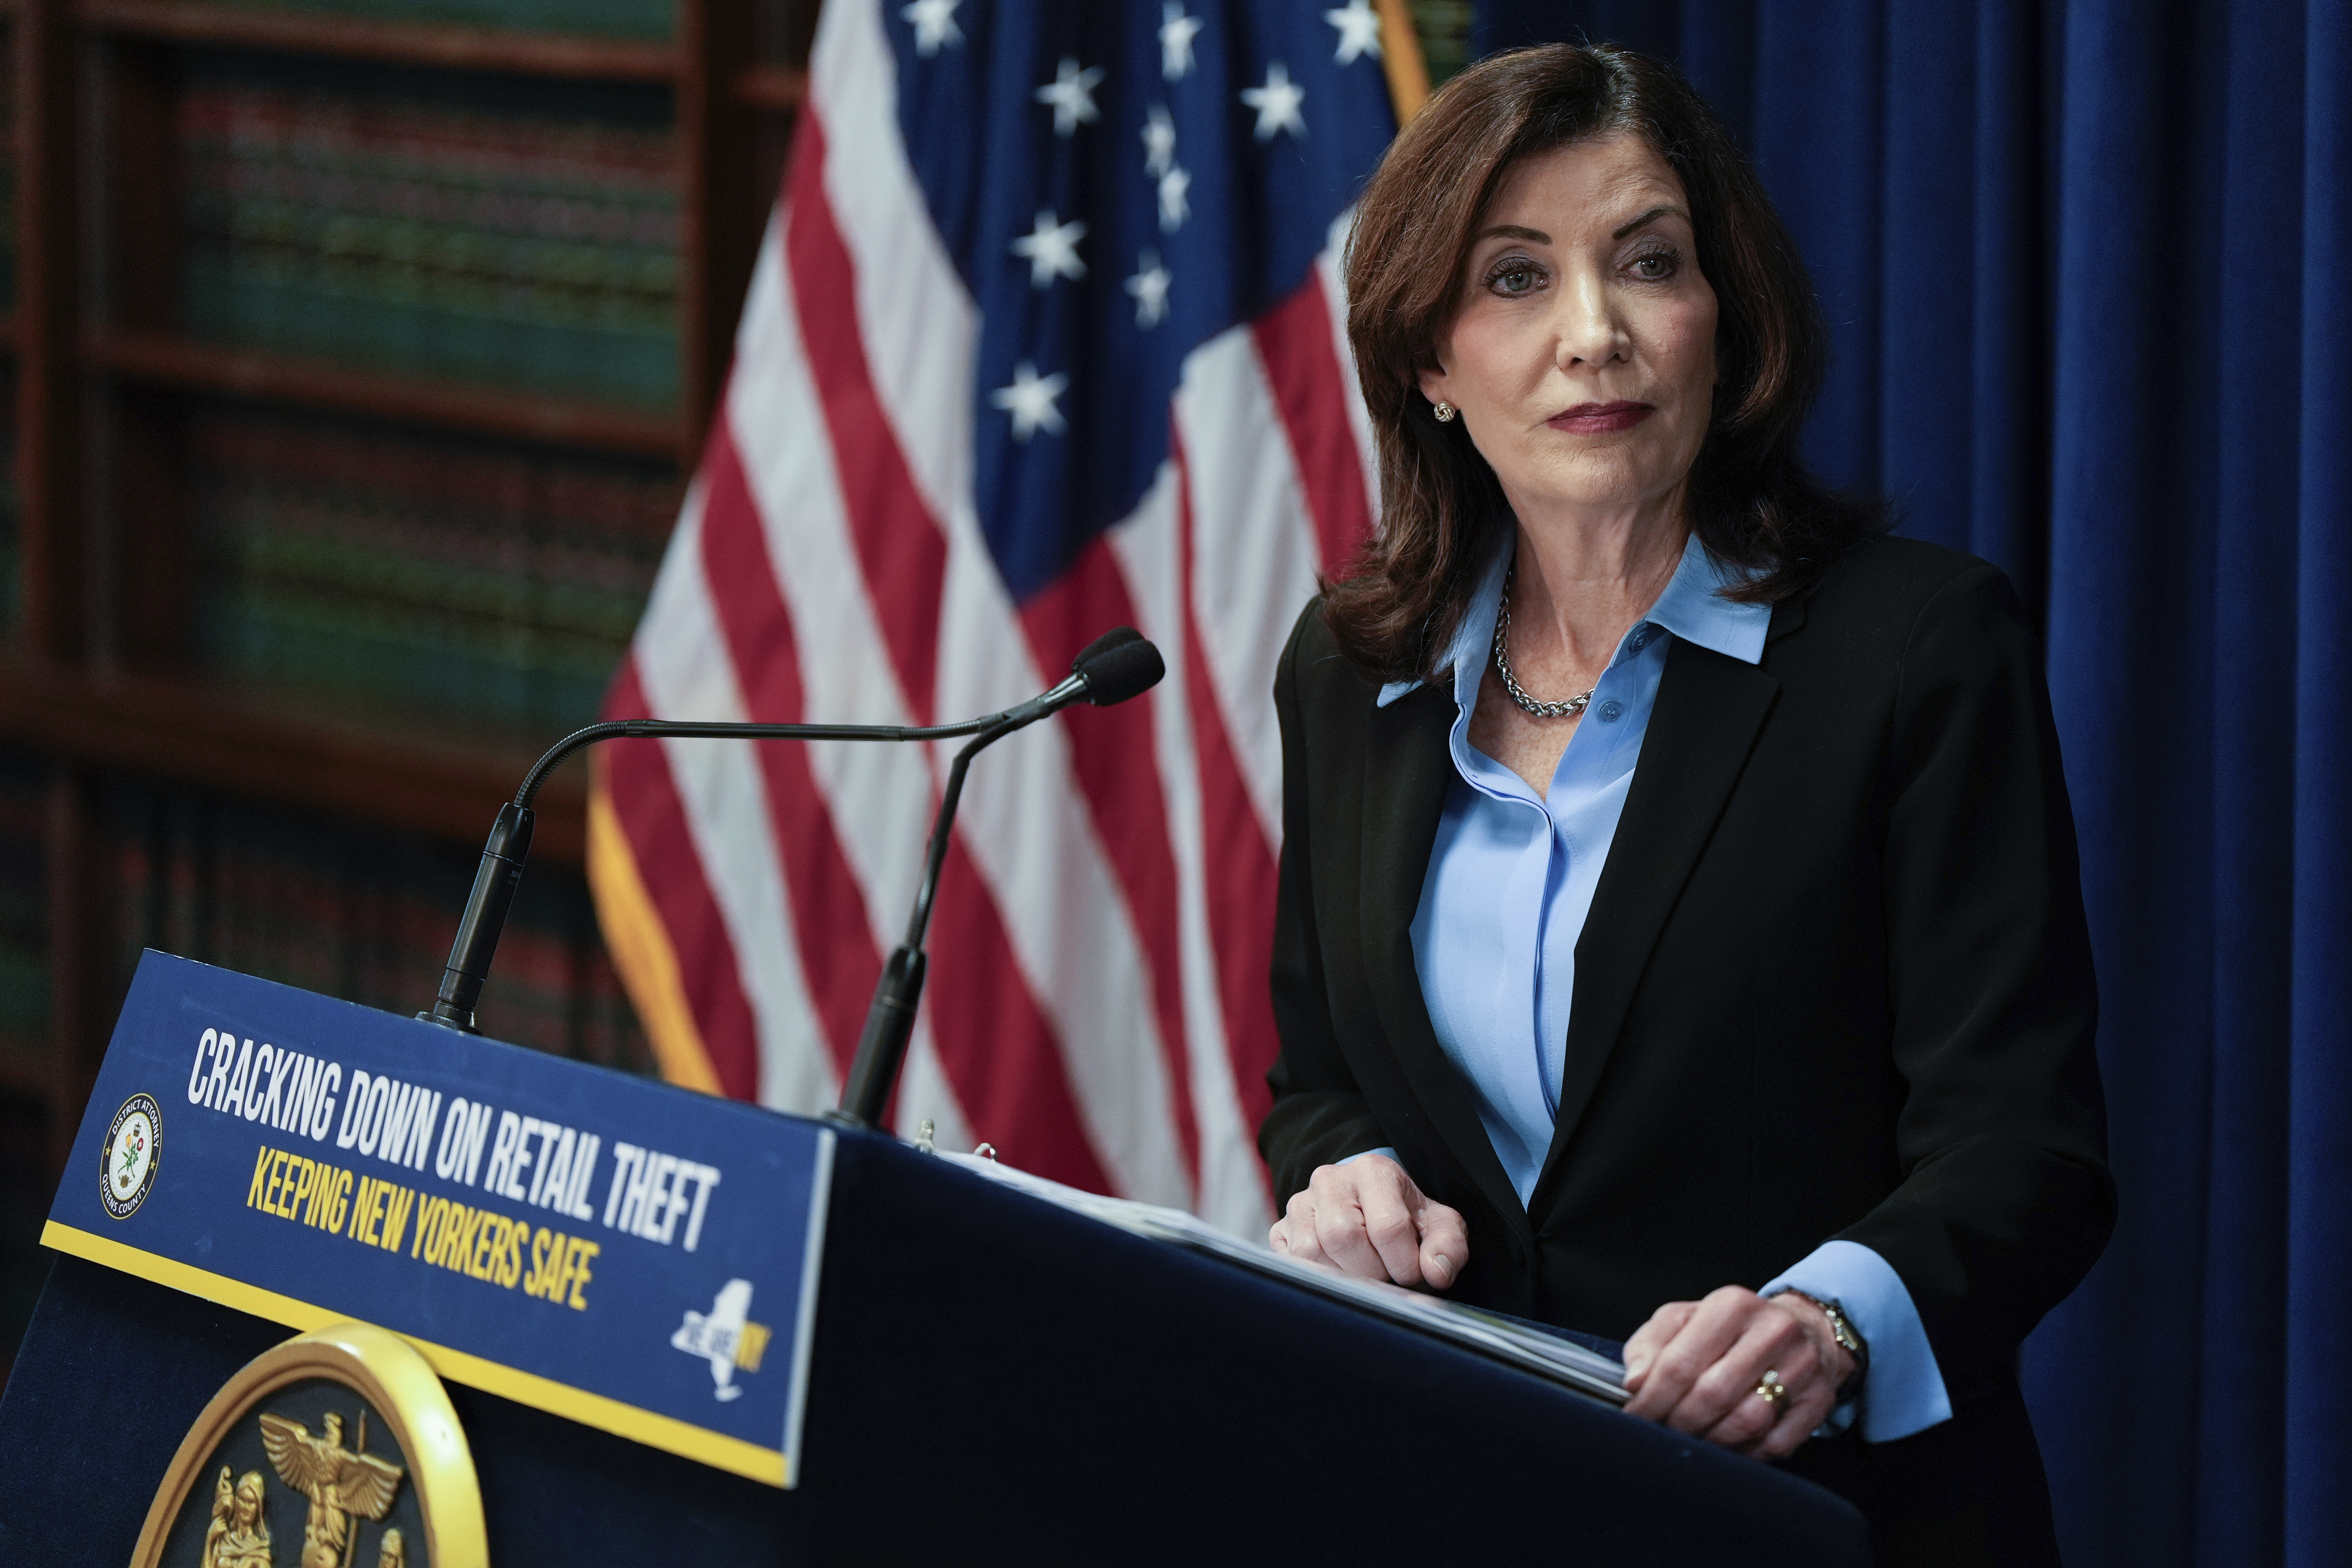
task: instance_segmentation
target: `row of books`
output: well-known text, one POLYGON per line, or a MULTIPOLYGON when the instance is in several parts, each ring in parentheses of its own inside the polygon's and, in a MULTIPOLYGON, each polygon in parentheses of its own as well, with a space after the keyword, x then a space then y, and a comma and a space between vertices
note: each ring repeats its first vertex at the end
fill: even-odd
MULTIPOLYGON (((142 950, 151 947, 406 1016, 431 1003, 477 867, 478 848, 146 781, 114 777, 100 790, 115 965, 105 1015, 117 1006, 142 950)), ((630 1071, 651 1072, 651 1055, 605 955, 583 876, 575 868, 544 861, 533 863, 520 888, 480 1007, 483 1032, 503 1040, 630 1071)))
POLYGON ((404 429, 364 421, 222 404, 200 405, 189 420, 187 509, 197 565, 191 623, 205 668, 244 682, 375 706, 477 719, 536 742, 591 721, 637 622, 680 500, 676 470, 662 465, 404 429))
MULTIPOLYGON (((474 873, 476 852, 461 845, 221 797, 184 786, 112 775, 97 788, 100 878, 93 892, 109 941, 93 1006, 109 1022, 118 1011, 142 949, 152 947, 404 1015, 430 1004, 474 873)), ((55 763, 24 752, 0 749, 0 1331, 1 1381, 48 1270, 38 1239, 68 1126, 56 1125, 47 1081, 51 1069, 47 828, 55 763)), ((651 1054, 604 952, 584 878, 577 868, 542 860, 523 879, 480 1005, 483 1032, 499 1039, 646 1075, 654 1070, 651 1054)))
POLYGON ((16 159, 14 146, 16 114, 15 29, 0 29, 0 314, 13 310, 16 302, 18 262, 16 159))
MULTIPOLYGON (((181 785, 112 774, 99 782, 97 809, 104 875, 98 897, 112 947, 96 1004, 101 1019, 114 1016, 142 950, 151 947, 405 1015, 431 1003, 475 870, 478 852, 461 845, 230 798, 181 785)), ((633 1072, 651 1073, 652 1058, 604 951, 584 878, 575 867, 535 862, 520 886, 481 1005, 483 1030, 497 1038, 633 1072)), ((0 1052, 13 1060, 38 1056, 49 1021, 47 829, 53 763, 14 750, 0 752, 0 1052)), ((0 1102, 33 1102, 27 1084, 0 1074, 0 1102)))
MULTIPOLYGON (((21 752, 0 750, 0 1056, 20 1060, 38 1057, 48 1023, 47 806, 51 770, 41 760, 21 752)), ((6 1091, 5 1075, 0 1075, 0 1095, 6 1091)))
POLYGON ((12 1070, 0 1073, 0 1377, 4 1377, 48 1271, 48 1258, 38 1240, 54 1188, 52 1114, 43 1082, 49 1013, 47 832, 50 769, 41 759, 18 752, 0 751, 0 1057, 12 1070))
POLYGON ((662 88, 451 72, 203 50, 184 53, 175 117, 182 183, 181 310, 184 329, 200 337, 282 350, 411 374, 527 388, 663 410, 677 397, 678 205, 676 142, 669 93, 662 88))
POLYGON ((18 434, 16 377, 0 373, 0 639, 9 636, 18 625, 21 612, 21 585, 19 536, 21 493, 17 471, 18 434))
POLYGON ((443 22, 497 28, 662 40, 675 35, 674 0, 212 0, 236 8, 361 16, 383 20, 443 22))

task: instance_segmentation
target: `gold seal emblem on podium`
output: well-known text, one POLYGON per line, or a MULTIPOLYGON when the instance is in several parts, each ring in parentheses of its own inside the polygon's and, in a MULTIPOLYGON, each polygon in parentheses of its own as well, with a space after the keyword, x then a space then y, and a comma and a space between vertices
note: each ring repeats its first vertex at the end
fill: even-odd
POLYGON ((345 1321, 288 1340, 247 1364, 214 1397, 184 1439, 152 1503, 132 1560, 134 1568, 487 1568, 487 1543, 478 1488, 467 1440, 437 1375, 413 1345, 384 1329, 345 1321))

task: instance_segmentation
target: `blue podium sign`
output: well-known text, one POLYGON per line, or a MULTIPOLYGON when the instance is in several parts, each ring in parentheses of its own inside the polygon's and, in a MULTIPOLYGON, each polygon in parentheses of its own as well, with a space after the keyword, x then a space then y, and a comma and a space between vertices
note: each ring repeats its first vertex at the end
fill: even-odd
POLYGON ((412 1340, 441 1375, 776 1486, 793 1484, 835 1140, 822 1125, 610 1072, 152 952, 142 958, 43 1236, 49 1247, 305 1331, 349 1318, 378 1324, 412 1340))

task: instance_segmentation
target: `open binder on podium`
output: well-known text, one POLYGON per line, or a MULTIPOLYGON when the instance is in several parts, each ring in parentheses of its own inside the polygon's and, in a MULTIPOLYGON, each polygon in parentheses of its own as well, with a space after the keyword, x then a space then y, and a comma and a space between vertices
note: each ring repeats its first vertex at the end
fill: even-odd
POLYGON ((1454 1301, 1360 1278, 1278 1254, 1265 1245, 1241 1240, 1185 1211, 1091 1194, 1019 1171, 980 1154, 945 1153, 940 1157, 1090 1218, 1219 1258, 1479 1353, 1612 1405, 1626 1403, 1622 1363, 1536 1326, 1454 1301))

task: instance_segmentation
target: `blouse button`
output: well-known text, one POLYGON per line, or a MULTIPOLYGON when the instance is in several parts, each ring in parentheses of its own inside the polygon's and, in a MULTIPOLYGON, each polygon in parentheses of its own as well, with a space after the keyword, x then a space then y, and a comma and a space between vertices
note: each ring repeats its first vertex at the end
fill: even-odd
POLYGON ((1621 702, 1613 700, 1601 703, 1598 709, 1599 717, 1605 722, 1613 722, 1622 716, 1624 709, 1621 702))

